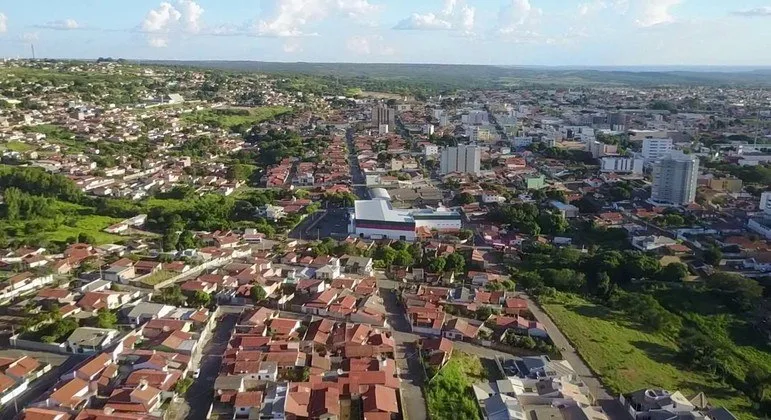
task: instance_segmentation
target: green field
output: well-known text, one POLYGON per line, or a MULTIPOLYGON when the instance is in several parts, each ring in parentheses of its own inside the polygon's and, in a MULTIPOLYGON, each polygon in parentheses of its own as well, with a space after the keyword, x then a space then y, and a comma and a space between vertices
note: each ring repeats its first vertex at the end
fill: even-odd
POLYGON ((481 418, 477 403, 470 386, 476 383, 488 380, 486 371, 478 357, 457 351, 452 354, 451 360, 426 385, 426 395, 428 410, 430 417, 436 419, 467 419, 472 420, 481 418))
POLYGON ((103 229, 115 223, 120 222, 121 219, 112 218, 104 216, 93 215, 77 217, 74 221, 68 221, 49 234, 49 239, 55 242, 63 242, 72 237, 76 237, 81 233, 89 234, 93 236, 97 244, 101 244, 114 243, 125 239, 125 237, 104 232, 103 229))
POLYGON ((265 106, 267 107, 249 108, 207 109, 184 115, 182 120, 196 124, 203 124, 215 127, 229 130, 233 130, 240 127, 247 128, 265 121, 271 120, 292 110, 288 107, 274 106, 265 106))
POLYGON ((142 285, 149 286, 153 286, 157 284, 167 280, 175 276, 176 274, 172 272, 168 271, 161 270, 141 280, 142 285))
POLYGON ((0 145, 0 149, 2 149, 21 153, 33 150, 37 147, 23 142, 17 141, 11 141, 0 145))
POLYGON ((625 316, 575 296, 564 295, 559 301, 546 302, 543 306, 553 320, 570 340, 593 371, 597 373, 604 385, 613 393, 625 393, 644 388, 659 387, 674 391, 679 389, 688 399, 699 392, 705 392, 712 405, 725 407, 742 419, 757 418, 751 414, 751 402, 740 392, 709 374, 687 370, 674 359, 678 349, 672 340, 658 334, 646 333, 642 327, 627 321, 625 316))

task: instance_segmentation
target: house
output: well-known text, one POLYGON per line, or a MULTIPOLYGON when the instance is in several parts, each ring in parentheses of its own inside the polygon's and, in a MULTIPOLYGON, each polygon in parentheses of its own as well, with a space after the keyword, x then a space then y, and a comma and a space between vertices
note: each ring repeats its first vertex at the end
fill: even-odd
POLYGON ((410 321, 411 328, 412 332, 428 334, 439 336, 442 332, 442 327, 445 317, 444 311, 440 308, 412 307, 407 307, 407 315, 410 321))
POLYGON ((4 406, 19 395, 23 393, 28 389, 30 382, 38 378, 51 369, 50 364, 43 364, 33 358, 25 356, 16 359, 4 358, 0 358, 0 390, 0 406, 4 406))
POLYGON ((340 258, 343 262, 344 270, 347 273, 355 274, 365 276, 371 276, 374 270, 373 265, 373 259, 368 257, 349 256, 347 255, 340 258))
POLYGON ((175 307, 158 303, 146 302, 141 302, 132 308, 127 315, 130 323, 134 325, 139 325, 144 322, 153 319, 163 318, 175 310, 175 307))
POLYGON ((370 386, 368 390, 363 394, 361 395, 363 412, 365 418, 372 418, 371 413, 383 413, 387 414, 388 418, 399 414, 397 399, 396 390, 382 385, 376 384, 370 386))
POLYGON ((96 395, 96 389, 91 387, 92 383, 79 378, 73 378, 63 384, 52 392, 45 402, 46 407, 60 407, 65 409, 74 410, 84 407, 92 397, 96 395))
POLYGON ((107 410, 112 410, 119 413, 123 412, 128 413, 148 413, 157 411, 160 407, 161 403, 161 391, 149 385, 145 382, 143 382, 134 387, 128 387, 114 390, 104 407, 107 410))
POLYGON ((38 275, 31 273, 33 272, 26 271, 13 276, 4 281, 0 286, 0 301, 4 301, 12 299, 54 282, 53 275, 38 275))
POLYGON ((79 327, 72 332, 66 341, 69 349, 72 353, 94 353, 102 351, 115 341, 119 333, 117 330, 111 329, 96 328, 90 327, 79 327))
POLYGON ((234 418, 254 418, 259 417, 259 411, 262 405, 263 393, 258 391, 247 391, 243 392, 238 392, 235 397, 233 404, 234 408, 234 418))
POLYGON ((440 367, 447 363, 452 355, 453 347, 453 342, 443 337, 437 338, 424 338, 420 340, 420 348, 424 355, 428 360, 428 364, 432 366, 440 367))
POLYGON ((481 324, 478 325, 470 322, 462 318, 455 318, 446 322, 443 327, 442 334, 445 337, 452 340, 469 340, 475 338, 480 328, 481 324))
POLYGON ((315 275, 316 278, 324 280, 332 280, 337 278, 341 276, 341 267, 338 259, 334 259, 334 263, 328 264, 321 267, 316 270, 315 275))
POLYGON ((160 271, 162 268, 162 263, 158 261, 146 260, 139 260, 134 265, 134 269, 137 276, 141 276, 151 274, 160 271))
POLYGON ((108 281, 113 282, 117 282, 125 284, 131 279, 135 277, 136 275, 135 269, 133 265, 113 265, 103 271, 103 278, 108 281))
MULTIPOLYGON (((662 389, 643 389, 627 394, 623 394, 619 396, 620 403, 633 419, 641 420, 652 418, 682 418, 686 416, 690 416, 699 409, 679 391, 672 392, 662 389)), ((700 415, 695 418, 705 418, 700 415)))

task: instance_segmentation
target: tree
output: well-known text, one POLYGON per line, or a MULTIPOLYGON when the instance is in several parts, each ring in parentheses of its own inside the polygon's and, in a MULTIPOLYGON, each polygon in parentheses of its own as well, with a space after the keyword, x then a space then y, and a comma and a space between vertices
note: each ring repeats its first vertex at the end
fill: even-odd
POLYGON ((465 259, 462 254, 456 253, 452 253, 446 257, 445 270, 457 273, 461 273, 465 271, 465 259))
POLYGON ((671 263, 663 268, 658 274, 659 280, 667 282, 682 282, 686 280, 689 273, 688 268, 684 264, 680 263, 671 263))
POLYGON ((252 299, 255 303, 257 303, 263 300, 267 297, 267 295, 265 291, 260 285, 257 284, 253 285, 253 286, 250 291, 250 295, 252 299))
POLYGON ((410 253, 407 249, 403 249, 398 251, 393 261, 394 265, 402 267, 406 267, 410 266, 414 263, 414 259, 410 253))
POLYGON ((744 311, 752 309, 761 300, 763 293, 763 288, 756 280, 750 279, 740 275, 731 273, 717 272, 709 277, 706 282, 707 287, 713 291, 718 296, 727 301, 728 306, 740 311, 744 311))
POLYGON ((487 320, 493 314, 493 310, 490 307, 486 306, 481 306, 475 311, 475 315, 476 319, 483 321, 487 320))
POLYGON ((720 248, 716 246, 712 246, 703 252, 703 258, 706 263, 714 266, 718 266, 723 256, 722 252, 720 248))
POLYGON ((108 310, 103 308, 98 311, 97 318, 97 322, 96 324, 98 328, 113 328, 117 322, 117 315, 108 310))
POLYGON ((462 205, 473 203, 477 201, 475 197, 471 194, 467 192, 462 192, 458 197, 458 202, 462 205))
POLYGON ((727 354, 725 350, 717 344, 717 342, 704 334, 692 328, 683 328, 678 339, 679 356, 683 362, 688 364, 693 368, 705 371, 712 374, 716 373, 726 365, 727 354))
POLYGON ((200 290, 196 291, 191 299, 191 303, 196 306, 201 307, 205 307, 210 304, 212 299, 210 294, 200 290))
POLYGON ((81 232, 78 236, 78 243, 96 244, 96 241, 94 236, 93 235, 81 232))
POLYGON ((186 393, 193 382, 193 379, 189 378, 183 378, 179 380, 175 386, 175 391, 178 395, 182 395, 186 394, 186 393))
POLYGON ((251 165, 237 163, 231 165, 228 169, 227 178, 232 181, 245 181, 250 179, 256 168, 255 166, 251 165))

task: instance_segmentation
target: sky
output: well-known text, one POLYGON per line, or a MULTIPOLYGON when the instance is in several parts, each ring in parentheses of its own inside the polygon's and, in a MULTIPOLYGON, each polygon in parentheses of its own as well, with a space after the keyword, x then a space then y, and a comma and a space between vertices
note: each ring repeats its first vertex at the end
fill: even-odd
POLYGON ((771 0, 164 0, 0 0, 0 57, 30 57, 33 43, 38 57, 93 59, 100 57, 142 59, 424 63, 573 66, 636 66, 671 65, 771 66, 771 0))

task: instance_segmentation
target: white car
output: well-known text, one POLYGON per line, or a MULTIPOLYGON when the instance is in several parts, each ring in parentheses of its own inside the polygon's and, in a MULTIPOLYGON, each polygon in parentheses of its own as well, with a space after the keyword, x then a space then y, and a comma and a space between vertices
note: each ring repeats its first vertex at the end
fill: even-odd
POLYGON ((193 375, 194 380, 195 379, 198 379, 200 375, 200 369, 196 369, 193 375))

